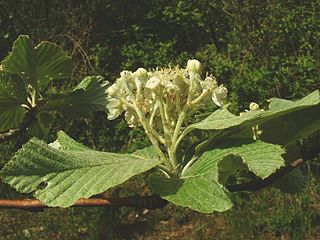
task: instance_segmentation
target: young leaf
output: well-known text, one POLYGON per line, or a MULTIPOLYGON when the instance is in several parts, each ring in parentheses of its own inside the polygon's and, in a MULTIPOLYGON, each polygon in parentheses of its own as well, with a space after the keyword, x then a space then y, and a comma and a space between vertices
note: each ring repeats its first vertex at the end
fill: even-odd
POLYGON ((2 62, 3 70, 8 72, 18 74, 25 82, 27 86, 29 84, 36 89, 45 88, 52 79, 63 79, 68 77, 71 69, 71 59, 61 47, 53 43, 42 41, 38 46, 34 46, 34 44, 30 37, 26 35, 20 35, 13 45, 12 51, 2 62))
MULTIPOLYGON (((251 171, 261 178, 266 178, 277 169, 284 165, 284 161, 281 156, 285 152, 280 146, 259 141, 251 142, 239 142, 238 140, 234 142, 228 142, 215 147, 215 149, 206 152, 190 167, 187 170, 181 179, 167 179, 161 182, 157 178, 151 182, 151 189, 165 199, 180 206, 187 207, 205 213, 210 213, 214 211, 224 211, 229 209, 232 205, 226 193, 227 191, 219 182, 220 175, 232 171, 232 166, 227 162, 231 160, 230 156, 237 156, 242 158, 242 162, 246 164, 251 171), (221 161, 227 161, 224 163, 221 161)), ((233 170, 243 169, 242 164, 235 164, 233 170)))
POLYGON ((106 111, 106 106, 107 102, 106 97, 106 85, 99 83, 102 77, 96 76, 91 76, 83 79, 77 87, 70 92, 65 94, 56 94, 51 96, 46 104, 43 108, 47 110, 54 110, 60 112, 63 116, 78 117, 88 117, 92 116, 92 112, 97 111, 106 111))
POLYGON ((93 195, 98 194, 112 187, 119 185, 133 176, 146 171, 154 167, 159 164, 159 160, 151 158, 150 159, 134 154, 121 154, 95 151, 78 145, 77 148, 71 147, 74 141, 67 139, 65 134, 63 142, 59 144, 65 147, 61 147, 56 142, 54 145, 62 149, 56 149, 37 139, 32 139, 20 149, 9 163, 7 163, 1 173, 3 181, 23 193, 29 193, 33 192, 35 197, 47 205, 53 207, 57 206, 66 207, 73 205, 79 198, 88 198, 93 195))
POLYGON ((21 105, 27 102, 26 95, 24 85, 17 75, 11 75, 0 70, 0 132, 3 132, 9 129, 18 127, 20 123, 23 119, 25 113, 25 109, 21 105))

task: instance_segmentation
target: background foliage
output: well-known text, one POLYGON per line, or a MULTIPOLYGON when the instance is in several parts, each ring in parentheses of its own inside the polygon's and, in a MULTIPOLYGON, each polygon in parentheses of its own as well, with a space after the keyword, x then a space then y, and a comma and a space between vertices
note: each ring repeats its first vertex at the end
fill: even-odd
MULTIPOLYGON (((64 89, 76 86, 87 75, 103 75, 112 83, 122 69, 135 70, 139 67, 153 68, 157 66, 184 64, 187 59, 195 57, 204 63, 204 71, 215 74, 219 82, 224 84, 229 88, 233 111, 244 110, 252 100, 265 106, 265 99, 272 97, 297 99, 320 87, 320 40, 320 1, 261 1, 243 0, 201 1, 187 0, 182 1, 154 0, 122 0, 118 1, 98 0, 54 0, 50 1, 38 0, 0 0, 0 56, 1 60, 11 50, 12 42, 21 34, 28 34, 36 42, 44 40, 52 41, 62 46, 72 57, 74 67, 69 81, 53 81, 49 87, 64 89)), ((160 212, 146 213, 124 210, 107 209, 85 210, 65 210, 60 214, 65 214, 63 219, 51 210, 44 213, 18 213, 16 216, 14 211, 4 211, 0 218, 1 224, 0 235, 12 239, 22 239, 24 229, 29 229, 31 239, 40 239, 41 233, 31 230, 34 225, 47 227, 46 222, 57 222, 51 233, 54 239, 80 238, 83 230, 88 239, 99 239, 103 236, 118 238, 140 238, 145 231, 144 239, 154 232, 154 237, 165 233, 170 237, 176 239, 180 237, 171 234, 181 231, 181 226, 190 226, 198 232, 192 238, 199 239, 230 239, 234 236, 257 239, 256 233, 263 234, 263 238, 303 239, 307 237, 312 238, 318 234, 320 189, 316 183, 319 175, 319 167, 312 162, 304 167, 312 179, 303 194, 292 196, 282 195, 276 190, 267 189, 255 195, 247 194, 234 195, 239 206, 225 216, 216 215, 214 223, 210 217, 203 217, 190 213, 170 208, 160 212), (83 211, 90 213, 99 224, 92 226, 83 211), (120 235, 117 230, 124 225, 128 228, 128 235, 120 235), (131 232, 129 226, 137 230, 139 223, 143 233, 131 232), (33 221, 20 222, 28 215, 33 221), (312 163, 314 171, 308 170, 312 163), (166 219, 165 214, 170 215, 171 219, 166 219), (67 226, 60 223, 70 221, 67 226), (170 223, 167 228, 164 222, 170 223), (148 224, 143 221, 148 218, 148 224)), ((131 152, 148 144, 141 131, 128 129, 123 120, 108 121, 104 113, 95 113, 93 118, 72 120, 56 119, 54 126, 46 139, 52 139, 56 129, 61 129, 80 142, 99 150, 131 152)), ((26 135, 0 146, 1 154, 1 166, 8 160, 11 154, 31 136, 26 135)), ((107 194, 112 195, 130 194, 134 191, 145 191, 140 187, 141 180, 137 179, 135 184, 127 185, 121 189, 107 194)), ((16 196, 16 194, 2 186, 3 195, 16 196)))

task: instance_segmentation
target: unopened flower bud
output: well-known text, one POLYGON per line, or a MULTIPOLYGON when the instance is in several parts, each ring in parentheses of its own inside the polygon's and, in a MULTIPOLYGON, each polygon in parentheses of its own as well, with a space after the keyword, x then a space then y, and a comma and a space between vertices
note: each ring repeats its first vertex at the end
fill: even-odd
POLYGON ((120 73, 121 78, 126 79, 130 77, 132 73, 129 71, 125 70, 120 73))
POLYGON ((223 105, 226 99, 228 91, 227 88, 226 88, 222 85, 221 85, 213 91, 212 99, 215 104, 220 107, 221 106, 223 105))
POLYGON ((255 111, 260 110, 260 108, 258 104, 254 102, 251 102, 249 106, 249 108, 251 111, 255 111))
POLYGON ((194 59, 190 60, 188 60, 186 69, 190 72, 197 73, 199 73, 200 72, 201 64, 198 60, 194 59))
POLYGON ((137 71, 133 73, 135 77, 140 78, 141 78, 147 75, 147 70, 143 68, 139 68, 136 70, 137 71))

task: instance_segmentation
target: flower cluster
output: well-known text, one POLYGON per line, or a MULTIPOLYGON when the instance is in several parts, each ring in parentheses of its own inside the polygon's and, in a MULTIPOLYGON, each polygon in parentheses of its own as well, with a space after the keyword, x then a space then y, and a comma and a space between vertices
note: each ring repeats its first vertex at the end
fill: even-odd
POLYGON ((125 118, 130 127, 141 126, 143 121, 147 121, 147 124, 163 128, 165 124, 168 129, 173 129, 177 121, 179 114, 187 109, 197 109, 204 106, 212 101, 218 106, 222 106, 226 100, 227 90, 223 85, 218 86, 216 79, 212 76, 208 76, 202 80, 200 74, 201 65, 199 61, 195 60, 189 60, 185 69, 177 67, 173 68, 156 69, 152 71, 148 71, 142 68, 137 69, 135 72, 125 71, 121 72, 120 76, 113 85, 108 88, 108 119, 113 120, 123 113, 125 113, 125 118), (161 123, 158 122, 161 118, 161 123))

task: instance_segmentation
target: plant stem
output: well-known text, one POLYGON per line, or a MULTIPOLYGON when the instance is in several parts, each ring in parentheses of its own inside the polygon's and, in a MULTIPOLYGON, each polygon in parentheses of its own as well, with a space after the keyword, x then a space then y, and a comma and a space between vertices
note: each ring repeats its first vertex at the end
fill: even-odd
POLYGON ((193 163, 199 158, 197 156, 193 156, 191 160, 184 166, 181 172, 181 176, 184 176, 188 168, 193 165, 193 163))
POLYGON ((159 139, 161 139, 157 132, 151 130, 155 130, 151 127, 153 126, 148 125, 147 121, 144 115, 141 111, 136 105, 135 100, 134 102, 133 100, 134 104, 131 103, 122 98, 121 99, 125 104, 133 109, 137 114, 144 129, 150 140, 152 144, 155 148, 160 157, 167 168, 174 170, 170 162, 161 149, 159 144, 157 140, 162 141, 159 139))

